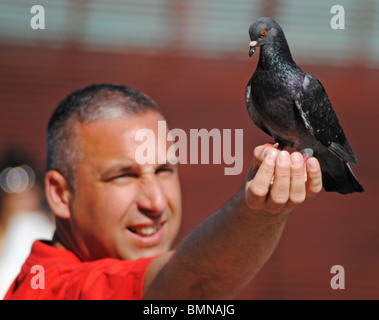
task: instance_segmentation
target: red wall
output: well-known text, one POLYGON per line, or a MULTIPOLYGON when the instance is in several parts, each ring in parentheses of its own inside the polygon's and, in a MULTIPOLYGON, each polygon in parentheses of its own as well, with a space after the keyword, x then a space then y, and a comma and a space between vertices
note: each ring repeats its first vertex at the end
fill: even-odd
MULTIPOLYGON (((45 156, 44 135, 48 117, 59 101, 72 90, 97 82, 122 83, 148 93, 163 108, 171 128, 182 128, 188 133, 190 129, 244 129, 244 170, 240 176, 224 176, 224 165, 181 165, 184 211, 183 225, 178 242, 197 224, 226 201, 242 184, 248 169, 252 150, 255 145, 271 141, 269 137, 259 131, 248 117, 244 100, 245 86, 255 68, 257 56, 250 60, 247 55, 222 59, 208 59, 173 55, 157 56, 85 52, 77 49, 61 49, 7 46, 1 46, 0 51, 0 155, 10 143, 16 143, 34 155, 39 166, 43 169, 45 156)), ((324 192, 295 211, 290 220, 280 243, 272 258, 257 276, 237 298, 246 299, 379 299, 379 217, 378 192, 375 186, 379 179, 377 167, 377 138, 379 93, 378 84, 379 71, 358 65, 346 67, 316 66, 301 66, 322 81, 326 89, 358 159, 358 167, 352 168, 367 191, 363 194, 343 195, 324 192), (342 265, 345 270, 345 290, 332 290, 330 284, 332 276, 330 270, 333 265, 342 265)))

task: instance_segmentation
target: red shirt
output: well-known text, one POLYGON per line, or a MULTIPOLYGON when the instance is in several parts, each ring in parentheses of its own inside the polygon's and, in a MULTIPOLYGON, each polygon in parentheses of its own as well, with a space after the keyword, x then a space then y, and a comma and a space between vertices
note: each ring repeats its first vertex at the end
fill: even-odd
POLYGON ((68 250, 64 250, 56 248, 40 241, 36 241, 33 245, 29 256, 23 266, 20 273, 15 280, 3 299, 29 300, 40 299, 46 300, 51 299, 69 299, 73 300, 84 299, 135 299, 142 299, 144 278, 147 267, 153 258, 142 258, 135 261, 122 260, 111 258, 106 258, 98 260, 85 262, 81 261, 75 254, 68 250))

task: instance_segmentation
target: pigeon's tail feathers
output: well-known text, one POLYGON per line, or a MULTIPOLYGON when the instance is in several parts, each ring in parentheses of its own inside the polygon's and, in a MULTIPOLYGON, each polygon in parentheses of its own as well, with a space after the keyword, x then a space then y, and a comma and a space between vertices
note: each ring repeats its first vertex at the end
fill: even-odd
POLYGON ((345 143, 346 144, 342 145, 338 143, 332 142, 329 148, 332 152, 342 159, 347 162, 350 162, 356 165, 357 163, 357 161, 353 151, 352 150, 347 140, 348 139, 345 139, 345 143))
POLYGON ((325 191, 332 192, 338 192, 342 194, 347 194, 357 192, 364 192, 363 188, 354 175, 348 163, 342 160, 338 157, 331 153, 324 153, 317 159, 319 160, 322 172, 323 184, 325 191))

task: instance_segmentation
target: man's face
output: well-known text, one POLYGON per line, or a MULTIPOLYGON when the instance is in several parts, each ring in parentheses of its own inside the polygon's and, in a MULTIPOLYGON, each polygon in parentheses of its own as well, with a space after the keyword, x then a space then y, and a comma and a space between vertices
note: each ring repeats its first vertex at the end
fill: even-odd
POLYGON ((157 149, 167 145, 166 153, 169 146, 161 136, 162 141, 158 142, 158 120, 165 120, 156 111, 150 111, 144 114, 121 119, 98 121, 79 125, 78 132, 83 144, 84 159, 79 163, 76 173, 76 192, 72 197, 70 222, 76 250, 83 260, 90 260, 108 257, 133 260, 143 257, 155 256, 167 252, 170 248, 177 235, 181 220, 181 190, 176 166, 169 164, 138 164, 135 158, 136 148, 142 143, 135 140, 135 134, 140 129, 151 129, 155 134, 155 154, 159 154, 157 149))

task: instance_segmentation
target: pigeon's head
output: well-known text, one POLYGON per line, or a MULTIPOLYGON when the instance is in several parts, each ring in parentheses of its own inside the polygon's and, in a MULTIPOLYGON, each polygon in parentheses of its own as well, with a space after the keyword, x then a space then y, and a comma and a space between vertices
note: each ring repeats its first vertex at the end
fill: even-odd
POLYGON ((250 58, 254 53, 257 47, 266 45, 272 43, 278 34, 283 32, 281 28, 278 23, 276 23, 272 18, 262 17, 250 25, 249 30, 249 35, 251 40, 250 45, 249 54, 250 58))

